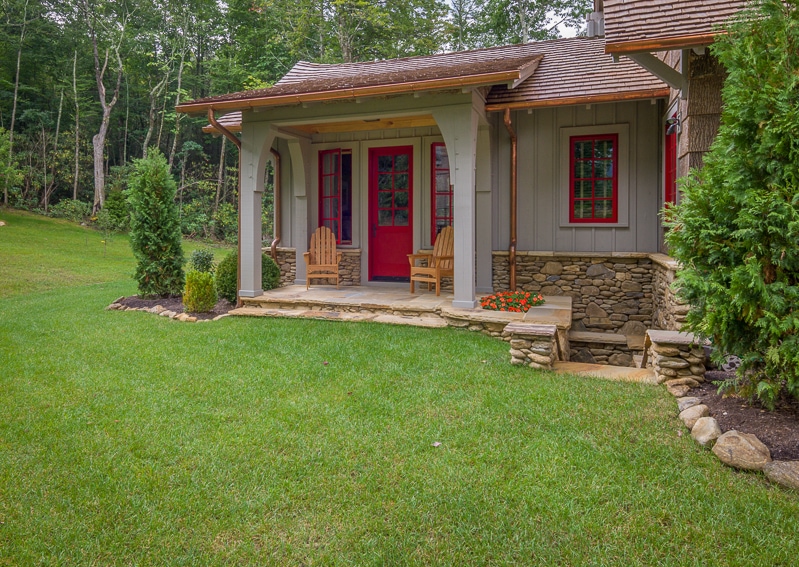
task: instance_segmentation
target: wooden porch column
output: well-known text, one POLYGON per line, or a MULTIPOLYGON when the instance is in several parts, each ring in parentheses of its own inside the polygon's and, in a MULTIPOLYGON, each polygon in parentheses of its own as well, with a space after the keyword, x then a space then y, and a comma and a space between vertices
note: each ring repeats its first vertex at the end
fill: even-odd
POLYGON ((471 104, 454 105, 434 110, 433 115, 445 141, 450 163, 450 171, 454 186, 453 205, 454 241, 454 299, 451 306, 458 308, 477 308, 475 279, 476 267, 475 257, 476 249, 476 233, 475 161, 480 113, 477 106, 479 96, 473 93, 473 100, 471 104))
POLYGON ((262 283, 262 226, 261 217, 266 165, 270 155, 269 151, 275 138, 275 131, 266 123, 249 123, 245 121, 242 125, 241 168, 240 211, 241 235, 239 244, 241 279, 239 297, 256 297, 263 294, 262 283))
POLYGON ((306 139, 300 138, 298 139, 288 139, 291 170, 292 215, 293 219, 292 228, 292 242, 296 250, 295 269, 295 285, 302 285, 306 283, 306 266, 302 257, 304 252, 308 250, 310 221, 308 210, 308 202, 307 197, 310 189, 308 185, 311 181, 310 168, 312 163, 310 142, 306 139))

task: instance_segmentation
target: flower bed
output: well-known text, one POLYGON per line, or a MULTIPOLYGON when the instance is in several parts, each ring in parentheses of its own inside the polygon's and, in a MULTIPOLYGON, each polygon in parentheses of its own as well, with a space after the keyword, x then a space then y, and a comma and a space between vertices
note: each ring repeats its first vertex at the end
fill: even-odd
POLYGON ((541 305, 545 302, 542 295, 524 291, 504 291, 481 298, 481 305, 483 309, 512 312, 527 312, 531 307, 541 305))

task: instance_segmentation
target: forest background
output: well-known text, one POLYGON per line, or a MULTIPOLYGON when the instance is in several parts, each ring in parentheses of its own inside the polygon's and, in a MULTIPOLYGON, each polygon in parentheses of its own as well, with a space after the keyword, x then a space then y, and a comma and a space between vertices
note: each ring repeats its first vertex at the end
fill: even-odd
MULTIPOLYGON (((386 59, 541 40, 579 32, 592 3, 588 0, 185 0, 2 0, 0 19, 0 183, 3 205, 91 223, 104 230, 125 230, 129 216, 123 194, 131 162, 156 149, 164 154, 177 181, 182 230, 185 235, 236 242, 237 152, 230 142, 201 133, 206 120, 175 113, 177 103, 207 96, 269 86, 281 78, 298 60, 331 63, 386 59)), ((272 239, 272 193, 266 188, 264 206, 264 239, 272 239)))

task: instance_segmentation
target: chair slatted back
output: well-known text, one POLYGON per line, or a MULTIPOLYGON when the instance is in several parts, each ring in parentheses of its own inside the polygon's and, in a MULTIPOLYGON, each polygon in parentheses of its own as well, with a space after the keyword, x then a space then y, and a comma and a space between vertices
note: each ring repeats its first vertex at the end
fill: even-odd
POLYGON ((442 229, 436 238, 433 251, 433 260, 437 266, 443 269, 452 269, 454 263, 452 258, 446 259, 439 262, 438 258, 444 256, 453 256, 454 250, 454 232, 452 226, 447 226, 442 229))
POLYGON ((321 226, 312 235, 309 248, 311 265, 335 265, 337 262, 336 245, 336 238, 330 229, 325 226, 321 226))

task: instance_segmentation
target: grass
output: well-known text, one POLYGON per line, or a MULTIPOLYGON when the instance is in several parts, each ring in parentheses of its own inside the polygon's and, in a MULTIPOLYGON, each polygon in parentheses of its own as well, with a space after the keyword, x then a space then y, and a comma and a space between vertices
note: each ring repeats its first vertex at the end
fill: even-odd
MULTIPOLYGON (((107 234, 63 220, 52 219, 24 212, 0 209, 0 219, 8 224, 0 229, 0 298, 66 287, 130 279, 135 265, 127 234, 107 234)), ((187 259, 193 250, 207 245, 185 240, 184 253, 187 259)), ((217 256, 226 251, 225 247, 213 246, 217 256)))
POLYGON ((799 501, 796 494, 768 485, 761 475, 734 472, 683 435, 673 399, 658 387, 552 375, 509 365, 507 344, 475 333, 320 321, 230 318, 208 324, 185 324, 141 313, 103 311, 108 302, 135 289, 122 262, 109 259, 109 281, 96 285, 76 285, 0 298, 0 565, 793 565, 799 544, 799 501))

